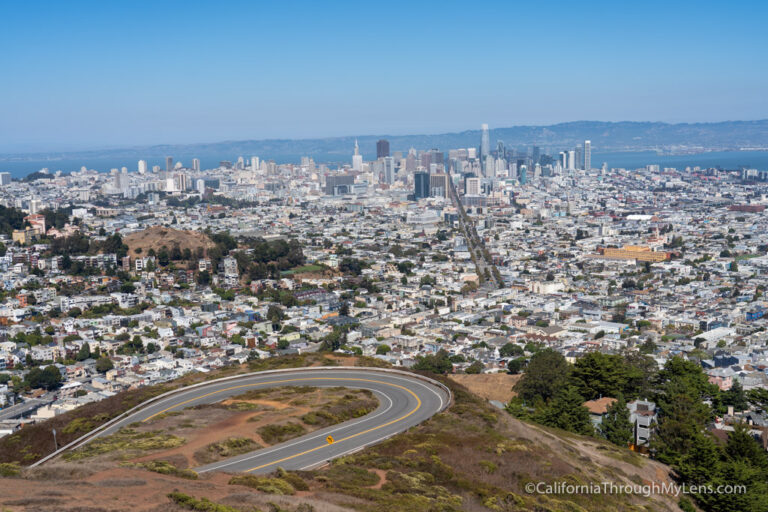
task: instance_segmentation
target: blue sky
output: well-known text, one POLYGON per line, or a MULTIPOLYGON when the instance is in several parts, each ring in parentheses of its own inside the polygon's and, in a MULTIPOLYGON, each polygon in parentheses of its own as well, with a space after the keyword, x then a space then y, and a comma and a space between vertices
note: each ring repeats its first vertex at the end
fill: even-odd
POLYGON ((295 138, 363 134, 436 133, 476 128, 484 121, 493 127, 581 120, 641 120, 685 122, 768 118, 768 39, 766 2, 651 1, 641 2, 433 2, 366 2, 112 1, 9 2, 0 3, 0 152, 62 150, 151 144, 209 142, 232 139, 295 138))

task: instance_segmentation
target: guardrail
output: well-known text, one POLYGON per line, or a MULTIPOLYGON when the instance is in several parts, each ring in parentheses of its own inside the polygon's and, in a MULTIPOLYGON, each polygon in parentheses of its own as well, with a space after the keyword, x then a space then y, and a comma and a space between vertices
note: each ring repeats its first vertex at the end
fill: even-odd
POLYGON ((241 379, 268 374, 287 373, 306 371, 367 371, 398 374, 427 382, 445 392, 448 398, 443 406, 438 412, 444 411, 453 402, 453 396, 449 388, 443 384, 431 378, 418 374, 395 369, 386 368, 342 366, 336 367, 329 366, 325 367, 304 367, 261 371, 235 375, 198 383, 166 392, 149 399, 137 405, 55 451, 32 464, 28 467, 36 467, 48 461, 69 450, 80 447, 99 435, 105 430, 129 416, 154 403, 183 392, 216 384, 221 382, 241 379))

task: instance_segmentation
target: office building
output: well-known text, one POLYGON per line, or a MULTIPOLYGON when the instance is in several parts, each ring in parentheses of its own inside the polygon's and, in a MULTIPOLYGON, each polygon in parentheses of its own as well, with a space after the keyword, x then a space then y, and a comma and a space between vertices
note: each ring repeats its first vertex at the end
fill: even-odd
POLYGON ((0 172, 0 186, 10 185, 11 181, 12 181, 10 173, 6 172, 0 172))
POLYGON ((200 160, 197 158, 193 158, 192 163, 192 169, 196 172, 200 172, 200 160))
POLYGON ((540 147, 538 146, 533 146, 532 153, 532 160, 534 165, 540 163, 540 147))
POLYGON ((480 156, 481 160, 485 160, 485 159, 490 153, 490 136, 488 124, 482 124, 481 128, 482 130, 481 139, 480 156))
POLYGON ((584 170, 591 170, 591 140, 585 140, 584 145, 584 170))
POLYGON ((390 145, 388 140, 384 139, 377 140, 377 159, 386 157, 390 156, 390 145))
POLYGON ((338 195, 343 195, 351 193, 354 183, 355 178, 351 175, 334 175, 326 177, 325 188, 324 190, 327 195, 337 196, 338 195))
POLYGON ((465 195, 479 195, 481 189, 480 187, 481 183, 481 179, 476 177, 472 177, 470 178, 466 178, 465 183, 465 195))
POLYGON ((383 173, 384 177, 384 182, 390 185, 394 183, 395 179, 395 163, 393 157, 388 156, 383 159, 384 167, 383 173))
POLYGON ((430 197, 447 197, 448 177, 446 174, 441 173, 437 174, 433 174, 429 176, 429 193, 430 197))
POLYGON ((165 167, 166 172, 170 172, 173 168, 173 157, 169 156, 167 156, 166 159, 166 169, 165 167))
POLYGON ((418 172, 414 174, 414 196, 416 200, 424 198, 429 197, 430 176, 429 173, 423 172, 418 172))
POLYGON ((360 171, 362 170, 363 158, 359 153, 359 148, 357 138, 355 141, 354 154, 352 160, 352 166, 353 170, 360 171))
POLYGON ((527 178, 527 166, 525 165, 521 165, 518 169, 518 179, 520 184, 522 185, 526 185, 528 181, 527 178))

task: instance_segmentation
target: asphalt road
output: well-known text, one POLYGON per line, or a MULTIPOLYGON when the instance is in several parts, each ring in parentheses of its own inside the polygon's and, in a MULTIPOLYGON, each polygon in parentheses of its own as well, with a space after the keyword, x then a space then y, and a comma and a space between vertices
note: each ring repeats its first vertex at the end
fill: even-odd
POLYGON ((200 467, 194 469, 200 473, 213 471, 266 473, 281 467, 285 469, 305 470, 321 466, 333 459, 351 453, 392 436, 424 421, 447 406, 451 397, 444 388, 405 372, 386 372, 375 369, 352 368, 345 370, 334 368, 315 369, 311 368, 275 373, 259 373, 222 381, 212 381, 200 387, 184 390, 154 402, 127 416, 89 439, 111 434, 135 422, 145 422, 163 413, 203 404, 214 403, 253 389, 284 386, 344 387, 370 389, 381 403, 376 410, 363 417, 325 428, 287 442, 200 467), (332 435, 332 444, 325 439, 332 435))

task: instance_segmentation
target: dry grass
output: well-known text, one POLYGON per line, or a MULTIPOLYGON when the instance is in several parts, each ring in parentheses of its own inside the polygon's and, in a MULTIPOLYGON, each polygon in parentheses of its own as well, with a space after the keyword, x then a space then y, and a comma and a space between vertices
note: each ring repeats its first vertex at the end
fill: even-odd
POLYGON ((194 256, 198 247, 201 247, 206 250, 215 246, 215 245, 203 232, 179 230, 160 226, 154 226, 144 230, 128 234, 122 241, 129 247, 131 256, 137 256, 136 249, 142 248, 141 256, 146 256, 150 249, 154 249, 157 253, 164 245, 169 251, 177 244, 182 251, 188 247, 194 256))
POLYGON ((495 400, 505 403, 509 402, 516 394, 511 390, 519 379, 521 375, 513 375, 505 373, 498 373, 494 374, 460 374, 450 375, 449 378, 455 382, 463 386, 473 393, 487 400, 495 400))

